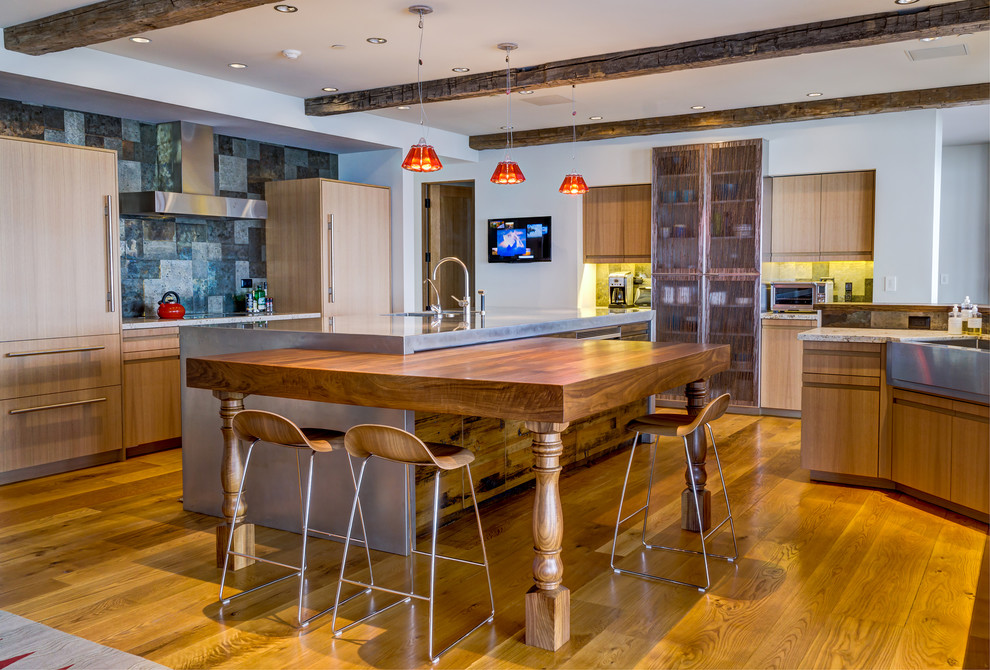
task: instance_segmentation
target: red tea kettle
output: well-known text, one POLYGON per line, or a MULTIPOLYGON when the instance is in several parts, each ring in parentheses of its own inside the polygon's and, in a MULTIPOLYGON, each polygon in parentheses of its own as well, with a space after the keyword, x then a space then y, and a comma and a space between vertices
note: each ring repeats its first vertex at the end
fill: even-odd
POLYGON ((166 319, 179 319, 183 318, 185 311, 184 307, 179 302, 179 296, 174 291, 168 291, 163 296, 162 300, 158 302, 159 306, 157 312, 159 318, 166 319))

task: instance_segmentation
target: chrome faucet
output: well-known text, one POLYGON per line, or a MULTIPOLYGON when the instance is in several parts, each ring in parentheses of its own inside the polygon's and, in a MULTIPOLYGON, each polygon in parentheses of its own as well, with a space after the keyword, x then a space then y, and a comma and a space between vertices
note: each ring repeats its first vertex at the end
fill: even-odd
POLYGON ((431 281, 435 283, 437 276, 437 271, 445 262, 454 262, 458 264, 462 267, 464 273, 465 297, 460 299, 455 296, 451 296, 464 311, 464 322, 470 322, 471 304, 470 290, 469 271, 467 267, 463 261, 456 257, 450 256, 442 259, 435 265, 432 272, 431 281))
POLYGON ((432 288, 436 298, 436 303, 429 302, 427 309, 432 312, 438 317, 442 314, 441 300, 439 292, 433 280, 428 278, 423 281, 432 288))

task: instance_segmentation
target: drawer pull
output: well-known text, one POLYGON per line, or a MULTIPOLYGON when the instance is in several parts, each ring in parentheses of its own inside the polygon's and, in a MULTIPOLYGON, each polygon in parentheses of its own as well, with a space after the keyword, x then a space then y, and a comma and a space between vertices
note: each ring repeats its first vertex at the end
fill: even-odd
POLYGON ((9 352, 5 355, 11 358, 41 355, 71 353, 80 352, 102 350, 106 348, 102 345, 95 346, 59 349, 18 352, 9 352))
POLYGON ((70 402, 53 404, 49 405, 11 410, 7 414, 12 415, 60 408, 83 405, 107 401, 107 397, 100 397, 102 398, 97 398, 70 402))

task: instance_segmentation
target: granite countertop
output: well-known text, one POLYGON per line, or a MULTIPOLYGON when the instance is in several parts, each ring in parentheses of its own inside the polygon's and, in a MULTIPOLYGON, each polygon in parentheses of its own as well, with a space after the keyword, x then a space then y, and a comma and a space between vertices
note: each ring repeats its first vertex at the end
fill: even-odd
POLYGON ((319 313, 297 313, 293 314, 267 313, 250 314, 244 313, 216 314, 205 313, 203 314, 187 314, 181 319, 163 319, 155 317, 131 317, 122 319, 122 330, 209 325, 247 323, 314 318, 319 318, 319 313))
POLYGON ((255 332, 259 349, 268 348, 266 341, 285 341, 279 347, 292 347, 404 354, 427 350, 601 328, 651 322, 655 313, 648 309, 577 308, 569 309, 550 309, 507 307, 488 308, 485 316, 473 312, 469 321, 464 322, 462 312, 447 312, 440 320, 426 316, 404 316, 396 314, 352 316, 339 316, 327 319, 317 318, 300 318, 282 321, 258 322, 250 319, 207 325, 203 328, 184 329, 183 333, 196 336, 197 340, 241 339, 255 332))
POLYGON ((821 322, 821 313, 817 311, 812 312, 765 312, 761 313, 761 320, 814 320, 820 324, 821 322))
POLYGON ((969 335, 951 335, 946 331, 911 329, 840 328, 831 327, 810 329, 797 334, 798 340, 814 341, 878 343, 895 342, 907 342, 923 340, 944 340, 949 341, 962 338, 974 337, 969 335))

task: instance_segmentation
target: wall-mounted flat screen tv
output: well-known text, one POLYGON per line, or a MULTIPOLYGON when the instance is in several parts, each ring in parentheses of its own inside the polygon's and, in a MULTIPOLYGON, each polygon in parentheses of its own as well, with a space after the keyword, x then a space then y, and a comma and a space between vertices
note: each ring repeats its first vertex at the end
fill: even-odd
POLYGON ((489 263, 514 263, 549 262, 551 258, 551 216, 538 216, 536 217, 519 217, 511 219, 490 219, 488 223, 489 263))

